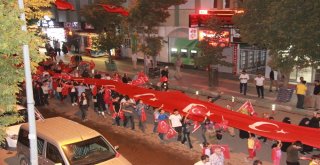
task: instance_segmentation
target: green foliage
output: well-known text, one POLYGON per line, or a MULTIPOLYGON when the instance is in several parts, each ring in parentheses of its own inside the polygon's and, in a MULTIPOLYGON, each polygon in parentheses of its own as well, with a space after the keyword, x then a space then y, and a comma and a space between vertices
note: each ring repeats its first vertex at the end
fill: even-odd
POLYGON ((273 67, 277 68, 288 77, 294 66, 298 66, 301 68, 309 66, 317 66, 320 61, 320 35, 319 31, 320 21, 319 15, 320 11, 320 2, 317 0, 307 0, 309 1, 301 0, 289 1, 279 0, 245 0, 243 6, 245 12, 235 17, 236 24, 240 29, 242 38, 244 42, 271 50, 274 60, 271 62, 273 67))
POLYGON ((98 36, 93 38, 93 48, 98 50, 105 51, 109 53, 109 55, 111 55, 110 50, 114 48, 119 48, 123 41, 123 35, 119 34, 118 35, 112 32, 101 32, 103 33, 99 33, 98 36))
MULTIPOLYGON (((226 61, 225 62, 226 56, 222 55, 222 52, 224 48, 217 46, 212 46, 210 43, 211 38, 205 37, 204 40, 200 41, 197 46, 200 51, 200 55, 196 57, 195 58, 195 65, 198 66, 220 65, 227 66, 233 66, 231 65, 233 64, 226 61)), ((218 34, 220 34, 226 29, 221 28, 224 23, 223 21, 214 17, 213 17, 206 22, 206 28, 210 30, 214 31, 218 34)))
POLYGON ((146 39, 146 43, 149 43, 146 45, 141 45, 141 46, 140 50, 146 54, 146 55, 153 56, 157 56, 159 53, 162 47, 162 37, 147 37, 146 39))
POLYGON ((158 37, 155 37, 153 33, 158 30, 156 28, 166 21, 166 19, 170 16, 168 8, 174 5, 182 4, 188 2, 185 0, 151 0, 153 1, 147 0, 136 0, 136 4, 134 6, 130 11, 130 15, 128 19, 129 25, 133 31, 137 31, 143 35, 141 37, 143 42, 144 43, 140 43, 140 50, 146 55, 156 56, 160 52, 162 44, 162 38, 158 37))
MULTIPOLYGON (((46 57, 38 53, 38 49, 41 43, 41 39, 37 37, 31 32, 25 32, 21 30, 21 26, 23 25, 23 21, 19 20, 20 11, 17 4, 17 0, 0 0, 0 42, 0 100, 0 116, 1 116, 6 112, 11 112, 15 111, 16 99, 16 95, 20 89, 18 85, 24 81, 23 55, 22 50, 22 44, 29 44, 31 63, 32 64, 31 68, 34 72, 36 65, 46 57)), ((17 115, 13 114, 13 115, 4 117, 0 117, 0 141, 4 139, 5 133, 5 127, 11 124, 16 122, 20 119, 17 115)))
POLYGON ((53 4, 55 0, 24 0, 25 10, 26 18, 29 24, 36 22, 40 19, 44 19, 42 18, 46 15, 48 16, 52 15, 50 9, 52 6, 52 2, 53 4))

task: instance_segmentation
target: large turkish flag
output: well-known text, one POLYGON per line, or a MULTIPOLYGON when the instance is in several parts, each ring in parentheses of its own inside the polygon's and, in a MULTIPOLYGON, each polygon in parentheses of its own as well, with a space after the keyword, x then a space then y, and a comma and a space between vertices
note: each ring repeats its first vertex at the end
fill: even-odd
POLYGON ((112 86, 115 91, 135 99, 141 99, 145 103, 155 107, 160 107, 163 103, 163 109, 168 112, 172 113, 174 109, 178 109, 181 115, 187 115, 189 111, 189 117, 192 120, 202 122, 206 115, 212 121, 220 123, 225 120, 228 121, 228 126, 233 127, 253 133, 262 136, 273 139, 289 142, 300 140, 305 144, 320 148, 320 129, 317 129, 299 126, 266 119, 254 116, 250 116, 235 112, 211 103, 204 101, 191 98, 179 91, 168 91, 166 92, 143 88, 110 80, 106 80, 86 78, 73 78, 73 80, 90 84, 112 86), (196 110, 193 110, 194 105, 196 105, 196 110))

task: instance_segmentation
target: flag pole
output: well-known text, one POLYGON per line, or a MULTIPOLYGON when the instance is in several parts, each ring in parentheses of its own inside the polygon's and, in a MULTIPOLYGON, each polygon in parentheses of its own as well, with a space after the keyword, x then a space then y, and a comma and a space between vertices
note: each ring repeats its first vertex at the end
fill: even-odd
MULTIPOLYGON (((32 85, 31 68, 30 62, 29 47, 27 43, 24 43, 23 48, 23 52, 25 76, 26 88, 27 103, 28 117, 29 129, 29 133, 28 137, 30 142, 30 161, 31 165, 38 165, 38 157, 36 132, 35 115, 34 104, 33 89, 32 85)), ((22 31, 28 32, 27 31, 26 20, 24 10, 24 4, 23 0, 18 0, 19 9, 21 10, 20 18, 24 22, 22 26, 22 31)))

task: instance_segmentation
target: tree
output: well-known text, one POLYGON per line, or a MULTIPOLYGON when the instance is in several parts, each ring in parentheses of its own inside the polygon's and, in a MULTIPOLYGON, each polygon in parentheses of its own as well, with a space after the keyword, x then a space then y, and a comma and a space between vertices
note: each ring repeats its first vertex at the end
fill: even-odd
POLYGON ((278 69, 284 76, 284 86, 287 87, 290 74, 293 70, 294 67, 304 68, 310 66, 317 66, 320 61, 319 50, 320 52, 320 34, 318 29, 320 24, 320 20, 319 16, 320 10, 320 5, 319 1, 315 0, 306 1, 302 0, 290 1, 266 0, 261 0, 257 1, 253 0, 248 0, 243 2, 244 13, 237 15, 234 19, 237 27, 239 27, 243 41, 256 46, 269 49, 272 60, 269 64, 273 67, 278 69))
POLYGON ((144 53, 144 55, 149 55, 153 57, 154 67, 156 62, 156 57, 160 52, 162 45, 160 48, 158 44, 163 42, 163 39, 156 34, 157 30, 156 28, 166 21, 166 20, 170 15, 168 9, 172 6, 181 4, 186 3, 186 0, 151 0, 153 1, 147 0, 136 0, 136 3, 130 11, 130 15, 128 20, 131 32, 137 32, 141 33, 141 36, 140 51, 144 53), (153 42, 147 42, 151 40, 153 42))
POLYGON ((213 84, 218 85, 218 77, 216 77, 216 83, 213 83, 212 71, 213 67, 214 66, 222 65, 223 66, 232 66, 232 63, 225 61, 226 57, 222 53, 224 47, 221 47, 218 43, 221 37, 224 37, 224 33, 226 29, 222 28, 225 22, 222 20, 215 17, 211 17, 205 24, 206 29, 207 29, 214 32, 214 36, 209 38, 210 37, 204 37, 204 39, 197 44, 197 46, 200 51, 200 52, 199 56, 195 57, 195 65, 198 66, 204 66, 208 68, 209 78, 209 87, 213 84))
POLYGON ((20 90, 19 86, 24 80, 23 56, 22 49, 22 45, 26 43, 29 44, 30 51, 30 55, 32 67, 31 68, 34 72, 38 64, 38 63, 45 59, 45 56, 38 53, 38 49, 41 43, 41 39, 35 36, 35 34, 31 32, 27 32, 20 30, 23 23, 19 18, 20 10, 18 9, 17 0, 0 0, 0 32, 1 36, 0 49, 0 99, 1 97, 0 106, 0 139, 2 142, 6 135, 5 131, 7 126, 16 122, 23 119, 16 113, 16 106, 17 102, 16 95, 20 90), (12 115, 3 115, 8 113, 12 115))
POLYGON ((109 53, 109 62, 112 63, 111 53, 111 49, 115 48, 119 48, 123 42, 124 36, 126 29, 125 17, 117 13, 112 13, 105 11, 101 4, 106 4, 110 5, 119 6, 126 1, 124 0, 97 0, 94 4, 85 6, 80 12, 80 15, 82 15, 88 23, 92 25, 98 33, 98 37, 94 39, 93 46, 97 48, 102 51, 105 51, 109 53))
POLYGON ((39 20, 44 18, 44 16, 48 16, 52 15, 50 9, 52 7, 52 3, 56 0, 24 0, 25 10, 26 17, 28 24, 29 25, 33 24, 39 20))

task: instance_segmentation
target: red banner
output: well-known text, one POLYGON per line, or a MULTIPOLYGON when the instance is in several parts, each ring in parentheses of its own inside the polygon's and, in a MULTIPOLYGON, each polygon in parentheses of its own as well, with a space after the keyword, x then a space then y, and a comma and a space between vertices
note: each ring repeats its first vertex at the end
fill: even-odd
MULTIPOLYGON (((113 81, 111 80, 106 80, 87 78, 72 78, 73 80, 89 84, 102 85, 107 86, 120 93, 135 99, 141 99, 145 103, 155 107, 160 107, 163 103, 163 109, 172 113, 174 109, 178 109, 181 115, 185 115, 189 112, 197 112, 201 106, 201 110, 205 112, 206 116, 215 122, 221 122, 224 120, 228 121, 228 125, 230 126, 272 139, 290 142, 298 140, 302 141, 305 144, 320 148, 320 129, 309 128, 280 122, 254 116, 250 116, 228 110, 215 104, 209 103, 208 102, 191 98, 179 91, 157 91, 150 89, 143 88, 113 81), (192 108, 198 108, 195 110, 192 108)), ((192 120, 202 122, 205 116, 191 115, 187 116, 192 120)))
POLYGON ((62 10, 75 10, 73 5, 70 3, 66 1, 62 0, 56 0, 55 3, 55 4, 57 8, 57 9, 62 10))
POLYGON ((105 11, 112 13, 118 13, 124 16, 129 16, 129 12, 127 11, 122 7, 118 7, 113 5, 101 4, 99 5, 103 7, 105 11))

